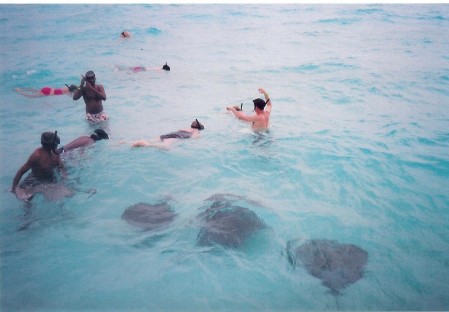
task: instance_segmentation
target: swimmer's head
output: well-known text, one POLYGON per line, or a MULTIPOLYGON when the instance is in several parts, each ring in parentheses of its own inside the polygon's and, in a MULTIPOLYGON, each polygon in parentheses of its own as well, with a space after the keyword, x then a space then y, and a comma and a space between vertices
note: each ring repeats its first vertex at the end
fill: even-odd
POLYGON ((91 70, 89 71, 87 71, 85 75, 85 77, 87 80, 91 80, 96 78, 95 75, 95 73, 91 70))
POLYGON ((264 108, 266 104, 266 103, 263 99, 259 98, 253 100, 254 106, 254 110, 256 107, 259 108, 260 110, 264 110, 264 108))
POLYGON ((131 37, 131 34, 127 31, 123 31, 122 33, 121 31, 120 37, 123 38, 127 38, 131 37))
POLYGON ((104 139, 109 139, 109 137, 107 133, 103 130, 103 129, 99 128, 94 131, 94 133, 89 137, 96 141, 104 139))
POLYGON ((196 119, 192 122, 191 127, 192 128, 200 130, 203 130, 204 128, 204 126, 196 119))
POLYGON ((46 132, 42 133, 41 138, 41 143, 44 148, 44 149, 49 150, 56 149, 57 145, 60 144, 60 139, 58 135, 56 130, 53 134, 53 132, 46 132))
POLYGON ((167 61, 165 65, 163 65, 162 69, 168 71, 170 71, 170 66, 167 65, 167 61))
POLYGON ((66 84, 66 85, 69 90, 69 92, 74 92, 78 87, 77 86, 73 84, 69 86, 66 84))
POLYGON ((90 70, 91 71, 86 72, 85 77, 86 81, 87 81, 92 85, 94 85, 96 80, 95 74, 94 72, 90 70))

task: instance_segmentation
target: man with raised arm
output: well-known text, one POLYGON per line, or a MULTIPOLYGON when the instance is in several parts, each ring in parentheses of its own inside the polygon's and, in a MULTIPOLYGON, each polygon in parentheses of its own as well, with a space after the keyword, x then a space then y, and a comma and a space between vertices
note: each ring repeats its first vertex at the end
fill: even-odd
POLYGON ((96 80, 95 74, 93 71, 89 71, 82 77, 79 88, 75 91, 73 96, 73 100, 77 100, 83 96, 84 101, 86 105, 86 119, 91 122, 95 123, 104 121, 109 119, 109 118, 104 111, 102 101, 106 101, 106 96, 105 91, 103 86, 99 84, 95 84, 96 80))
POLYGON ((227 107, 227 110, 232 112, 238 119, 245 121, 252 122, 252 130, 263 130, 269 128, 269 120, 271 112, 272 107, 272 103, 267 93, 263 88, 258 88, 260 93, 264 94, 265 100, 258 98, 253 101, 254 105, 254 109, 255 115, 247 115, 240 111, 236 107, 231 106, 227 107))

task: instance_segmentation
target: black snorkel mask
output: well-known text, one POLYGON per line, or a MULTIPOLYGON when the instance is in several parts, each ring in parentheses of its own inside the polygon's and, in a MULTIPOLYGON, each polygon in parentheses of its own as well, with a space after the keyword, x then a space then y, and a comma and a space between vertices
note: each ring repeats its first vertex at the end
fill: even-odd
POLYGON ((55 131, 53 141, 53 145, 51 150, 57 155, 59 155, 59 151, 58 151, 57 147, 60 143, 60 139, 57 135, 57 131, 55 131))
POLYGON ((197 123, 197 129, 199 130, 203 130, 204 128, 205 127, 201 124, 200 123, 198 120, 199 119, 195 119, 197 123))

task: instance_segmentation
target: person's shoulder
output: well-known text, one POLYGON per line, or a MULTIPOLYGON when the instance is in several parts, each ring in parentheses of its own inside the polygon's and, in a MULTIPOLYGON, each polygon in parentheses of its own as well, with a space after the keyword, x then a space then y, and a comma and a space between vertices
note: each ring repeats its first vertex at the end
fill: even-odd
POLYGON ((38 148, 37 148, 30 154, 29 159, 31 161, 39 159, 43 154, 43 149, 44 148, 40 147, 38 148))

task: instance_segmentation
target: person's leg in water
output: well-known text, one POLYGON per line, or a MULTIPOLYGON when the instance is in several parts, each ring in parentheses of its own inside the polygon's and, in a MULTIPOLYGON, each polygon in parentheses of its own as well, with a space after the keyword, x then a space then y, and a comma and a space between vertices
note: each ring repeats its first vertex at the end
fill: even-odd
POLYGON ((150 142, 144 140, 140 140, 133 143, 132 146, 133 147, 153 147, 166 150, 178 139, 172 138, 162 140, 158 139, 154 141, 150 142))

